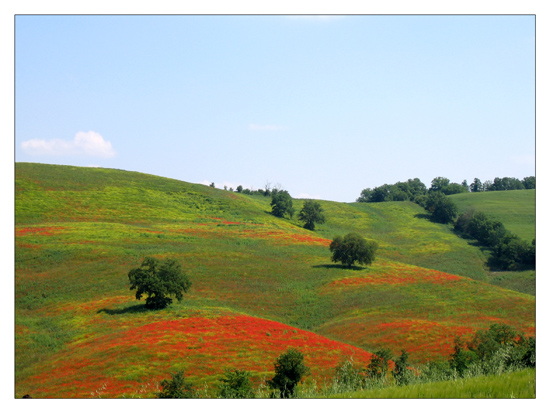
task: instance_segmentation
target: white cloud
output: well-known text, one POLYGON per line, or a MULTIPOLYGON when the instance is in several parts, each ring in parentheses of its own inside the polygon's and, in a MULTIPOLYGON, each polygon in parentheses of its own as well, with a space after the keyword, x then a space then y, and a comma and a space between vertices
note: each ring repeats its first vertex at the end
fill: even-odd
POLYGON ((267 125, 253 124, 249 124, 249 130, 258 131, 269 131, 284 130, 285 128, 281 126, 276 125, 272 125, 266 124, 267 125))
POLYGON ((92 131, 87 132, 79 132, 75 135, 74 139, 70 141, 59 139, 46 140, 40 139, 33 139, 22 142, 21 147, 27 154, 36 156, 45 155, 65 156, 84 155, 105 158, 115 157, 115 153, 110 142, 104 140, 100 134, 92 131))

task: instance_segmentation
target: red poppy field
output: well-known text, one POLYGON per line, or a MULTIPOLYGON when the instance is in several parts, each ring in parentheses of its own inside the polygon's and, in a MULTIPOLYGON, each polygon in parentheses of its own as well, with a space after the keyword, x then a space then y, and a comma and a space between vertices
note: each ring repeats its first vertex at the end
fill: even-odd
MULTIPOLYGON (((368 364, 371 354, 361 349, 279 323, 238 314, 228 314, 216 316, 193 316, 171 320, 159 321, 133 328, 128 326, 121 332, 83 340, 73 344, 51 360, 43 372, 29 377, 26 383, 37 397, 78 398, 89 397, 101 390, 101 397, 132 397, 146 389, 158 389, 158 382, 167 377, 172 368, 183 368, 191 382, 198 382, 205 377, 210 385, 228 369, 244 369, 253 373, 258 385, 273 367, 273 361, 290 346, 301 350, 305 355, 305 361, 311 368, 311 375, 307 379, 321 382, 327 378, 338 363, 351 357, 358 362, 368 364), (116 364, 114 360, 126 360, 116 364)), ((142 396, 152 396, 146 393, 142 396)))
MULTIPOLYGON (((301 350, 312 373, 307 379, 320 385, 330 380, 336 366, 348 357, 365 367, 373 352, 387 347, 395 357, 405 348, 414 364, 449 357, 456 335, 470 337, 476 330, 503 322, 531 336, 535 335, 535 296, 489 285, 479 249, 454 235, 449 229, 421 218, 418 205, 403 202, 371 206, 323 202, 328 222, 313 231, 304 230, 300 221, 277 218, 270 214, 269 197, 244 195, 149 175, 97 168, 77 168, 48 165, 16 164, 15 271, 15 398, 27 394, 40 398, 152 397, 160 382, 177 369, 184 369, 188 379, 207 396, 214 396, 217 383, 227 369, 249 370, 257 387, 273 376, 273 361, 290 346, 301 350), (191 291, 164 310, 147 310, 129 289, 128 272, 147 256, 176 259, 192 281, 191 291), (380 247, 373 265, 348 268, 332 262, 329 247, 332 238, 353 230, 379 242, 380 247)), ((298 211, 302 201, 295 199, 295 207, 298 211)))

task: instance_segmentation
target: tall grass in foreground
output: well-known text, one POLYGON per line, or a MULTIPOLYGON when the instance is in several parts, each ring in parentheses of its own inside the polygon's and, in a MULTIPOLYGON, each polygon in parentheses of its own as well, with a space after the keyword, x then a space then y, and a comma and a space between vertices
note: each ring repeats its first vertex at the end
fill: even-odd
POLYGON ((331 393, 323 395, 313 394, 309 397, 346 398, 399 398, 408 399, 431 398, 437 399, 442 398, 448 399, 477 398, 536 398, 536 392, 535 379, 536 369, 525 369, 518 371, 499 375, 481 376, 470 378, 461 378, 440 382, 418 383, 401 386, 397 386, 341 393, 331 393))

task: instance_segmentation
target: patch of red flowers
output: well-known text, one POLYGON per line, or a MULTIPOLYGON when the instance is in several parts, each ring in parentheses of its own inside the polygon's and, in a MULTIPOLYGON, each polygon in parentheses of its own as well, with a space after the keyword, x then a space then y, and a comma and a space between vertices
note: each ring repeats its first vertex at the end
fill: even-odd
POLYGON ((380 285, 385 284, 397 285, 419 283, 443 284, 453 281, 460 281, 461 277, 456 275, 445 273, 440 271, 417 267, 412 268, 404 267, 400 270, 383 271, 379 273, 364 275, 356 277, 348 277, 336 280, 329 284, 330 287, 354 286, 368 284, 380 285))
POLYGON ((319 335, 276 322, 244 315, 225 315, 213 318, 195 317, 155 322, 111 335, 74 344, 66 356, 51 364, 51 370, 30 378, 27 384, 31 384, 37 397, 59 397, 82 398, 90 397, 104 383, 108 383, 102 391, 102 397, 118 397, 124 394, 135 394, 144 382, 161 381, 177 366, 185 370, 186 377, 196 380, 222 374, 227 369, 241 369, 268 375, 273 374, 275 359, 290 347, 298 348, 305 355, 305 364, 310 367, 312 377, 319 381, 333 374, 333 369, 343 360, 352 356, 355 362, 367 365, 372 354, 356 347, 331 340, 319 335), (134 383, 127 378, 130 371, 140 372, 134 383))
POLYGON ((16 236, 37 235, 41 235, 50 236, 59 231, 65 229, 64 227, 26 227, 22 228, 16 228, 15 233, 16 236))

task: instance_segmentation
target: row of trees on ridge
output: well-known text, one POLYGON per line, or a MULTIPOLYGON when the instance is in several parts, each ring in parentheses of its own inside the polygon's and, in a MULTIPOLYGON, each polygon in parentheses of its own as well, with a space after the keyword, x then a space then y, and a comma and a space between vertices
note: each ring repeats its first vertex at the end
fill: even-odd
POLYGON ((359 197, 356 201, 361 202, 413 201, 418 203, 418 198, 429 194, 433 192, 440 192, 446 195, 468 192, 499 191, 508 190, 531 189, 535 189, 536 185, 536 180, 534 176, 526 177, 521 180, 514 178, 507 177, 501 178, 496 177, 493 181, 485 181, 483 184, 480 179, 476 178, 469 186, 465 179, 461 184, 450 182, 449 178, 441 177, 437 177, 432 180, 430 189, 417 178, 409 179, 405 182, 398 182, 394 184, 385 184, 378 187, 363 189, 359 197))
POLYGON ((507 270, 517 270, 535 267, 536 255, 536 243, 534 238, 531 244, 506 229, 502 222, 490 218, 482 212, 475 211, 473 208, 459 215, 457 205, 448 197, 440 192, 432 192, 428 196, 417 199, 417 202, 429 212, 433 221, 444 224, 453 224, 455 232, 465 238, 475 239, 480 245, 490 248, 492 252, 492 264, 507 270))

